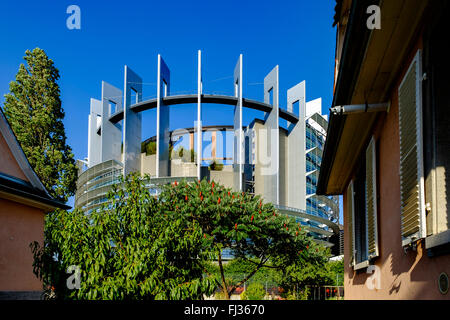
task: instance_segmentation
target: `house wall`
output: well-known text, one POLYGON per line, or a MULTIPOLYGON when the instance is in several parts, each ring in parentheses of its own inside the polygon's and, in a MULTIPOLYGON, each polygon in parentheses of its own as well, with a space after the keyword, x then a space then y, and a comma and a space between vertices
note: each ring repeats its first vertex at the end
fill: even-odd
POLYGON ((13 155, 2 134, 0 134, 0 144, 1 166, 1 172, 18 178, 23 180, 28 181, 22 170, 19 166, 13 155))
MULTIPOLYGON (((389 112, 384 115, 380 115, 374 127, 374 133, 377 143, 378 163, 377 167, 378 221, 379 257, 373 261, 375 266, 379 268, 379 287, 373 286, 369 289, 372 273, 367 273, 366 269, 355 271, 349 266, 350 254, 349 244, 351 240, 349 232, 344 232, 344 277, 345 299, 450 299, 450 292, 443 296, 439 290, 437 281, 440 273, 445 272, 450 276, 450 254, 428 258, 423 241, 418 245, 417 251, 408 250, 405 254, 401 239, 400 186, 399 166, 400 158, 399 133, 399 115, 397 91, 400 83, 417 50, 422 47, 420 38, 402 66, 396 84, 391 93, 391 104, 389 112)), ((348 195, 344 193, 344 225, 348 224, 346 201, 348 195)))
POLYGON ((42 291, 42 284, 38 278, 33 274, 33 256, 29 244, 37 240, 42 245, 44 234, 44 214, 42 210, 4 199, 0 199, 0 291, 42 291))

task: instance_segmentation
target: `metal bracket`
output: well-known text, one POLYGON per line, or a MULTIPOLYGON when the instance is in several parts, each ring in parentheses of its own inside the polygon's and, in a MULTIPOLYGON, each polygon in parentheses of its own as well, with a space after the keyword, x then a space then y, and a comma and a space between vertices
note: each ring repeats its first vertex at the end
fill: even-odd
POLYGON ((374 112, 387 111, 389 107, 389 102, 370 104, 366 102, 365 104, 345 105, 340 106, 336 106, 332 108, 330 108, 330 113, 337 115, 360 113, 374 112))

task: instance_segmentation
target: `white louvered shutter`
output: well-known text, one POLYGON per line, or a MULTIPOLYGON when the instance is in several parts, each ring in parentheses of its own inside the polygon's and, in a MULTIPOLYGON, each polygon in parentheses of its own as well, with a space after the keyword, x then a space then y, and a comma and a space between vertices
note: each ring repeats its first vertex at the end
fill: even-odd
POLYGON ((355 264, 356 257, 355 256, 355 240, 354 217, 354 204, 353 185, 353 181, 351 181, 347 189, 347 195, 346 199, 347 205, 347 228, 346 232, 348 233, 350 241, 350 249, 349 247, 350 255, 350 266, 354 266, 355 264))
POLYGON ((376 170, 376 148, 375 139, 372 137, 366 151, 366 215, 367 237, 368 259, 377 258, 379 254, 378 243, 377 214, 377 193, 376 170))
POLYGON ((425 219, 424 190, 423 163, 422 140, 422 99, 421 80, 422 76, 421 63, 421 53, 419 49, 398 89, 399 109, 400 162, 401 225, 402 243, 403 246, 407 245, 426 236, 425 219))

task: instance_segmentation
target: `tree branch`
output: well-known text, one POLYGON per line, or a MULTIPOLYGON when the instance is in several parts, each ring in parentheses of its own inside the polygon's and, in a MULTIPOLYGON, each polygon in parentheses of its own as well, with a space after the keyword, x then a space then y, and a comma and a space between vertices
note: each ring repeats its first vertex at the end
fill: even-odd
POLYGON ((232 294, 236 289, 236 288, 240 286, 250 279, 261 267, 266 266, 264 265, 268 260, 268 258, 262 257, 259 263, 253 262, 255 261, 250 260, 245 257, 243 257, 244 259, 257 265, 253 271, 249 274, 242 280, 231 288, 229 293, 228 296, 232 294))
POLYGON ((221 287, 222 285, 217 279, 214 275, 211 274, 206 268, 207 267, 204 267, 197 261, 199 260, 194 260, 197 264, 198 266, 203 267, 203 271, 210 277, 212 277, 215 281, 218 286, 221 287))

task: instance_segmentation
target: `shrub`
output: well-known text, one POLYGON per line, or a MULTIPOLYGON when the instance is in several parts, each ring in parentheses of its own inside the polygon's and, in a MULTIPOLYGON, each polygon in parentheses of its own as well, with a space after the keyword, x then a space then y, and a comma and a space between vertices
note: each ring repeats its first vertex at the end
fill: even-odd
POLYGON ((241 299, 244 300, 263 300, 266 294, 264 287, 261 283, 251 283, 243 293, 242 292, 241 299))

